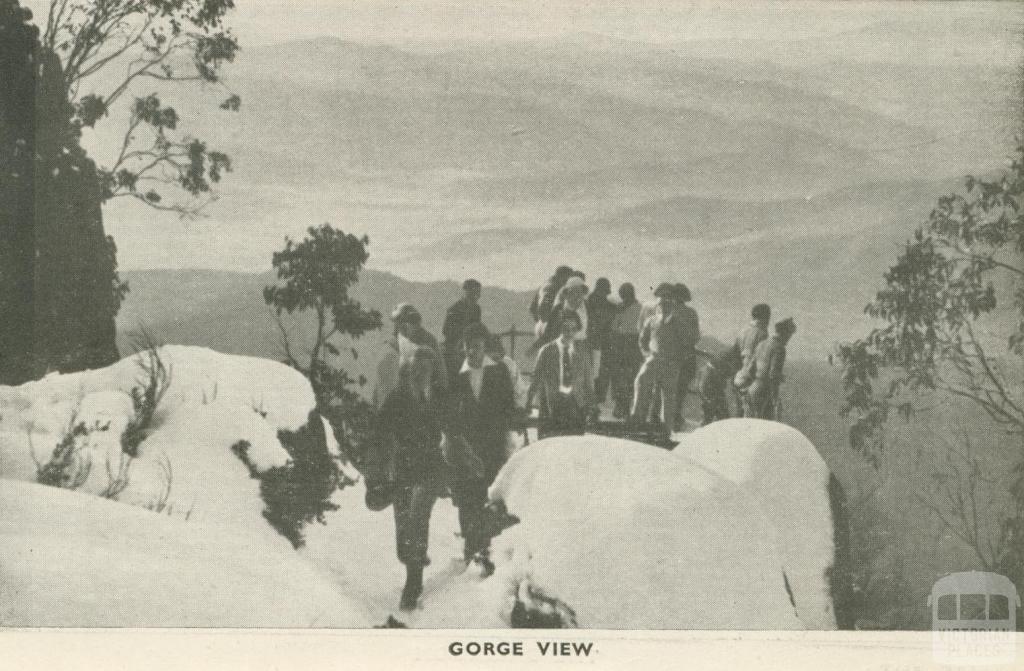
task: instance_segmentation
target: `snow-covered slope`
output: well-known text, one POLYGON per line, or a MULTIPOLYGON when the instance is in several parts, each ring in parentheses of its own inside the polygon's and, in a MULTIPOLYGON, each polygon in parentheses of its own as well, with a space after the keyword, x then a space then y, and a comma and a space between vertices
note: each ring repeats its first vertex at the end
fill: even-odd
MULTIPOLYGON (((436 502, 421 609, 400 614, 396 607, 405 572, 395 556, 393 511, 371 512, 365 508, 363 482, 334 493, 339 509, 305 530, 307 546, 298 553, 263 519, 259 485, 231 447, 245 440, 249 462, 258 471, 288 463, 278 434, 320 421, 308 382, 298 372, 271 361, 222 354, 199 348, 168 346, 159 350, 171 380, 114 500, 103 500, 122 463, 122 434, 135 414, 129 391, 142 385, 139 361, 130 358, 102 370, 50 377, 18 387, 0 387, 0 479, 0 591, 0 623, 21 625, 366 626, 383 623, 391 613, 410 626, 494 628, 523 624, 524 610, 559 611, 567 624, 595 628, 789 629, 827 626, 828 593, 819 590, 828 536, 814 524, 829 522, 820 512, 828 474, 806 439, 774 424, 717 424, 685 438, 675 454, 642 444, 600 436, 552 438, 519 450, 501 472, 490 493, 521 521, 493 539, 494 575, 484 578, 477 566, 464 567, 456 510, 448 499, 436 502), (55 447, 73 429, 84 480, 75 492, 35 484, 37 469, 51 458, 55 447), (806 519, 814 517, 803 536, 783 524, 786 519, 806 519), (798 618, 785 587, 785 569, 804 620, 798 618), (796 495, 778 496, 794 489, 787 476, 804 473, 796 495)), ((327 428, 327 449, 338 450, 327 428)))
POLYGON ((736 484, 755 499, 760 510, 769 521, 768 534, 777 546, 799 616, 808 629, 829 630, 837 628, 827 572, 834 562, 833 523, 828 490, 830 471, 813 444, 798 430, 780 423, 756 419, 730 419, 710 424, 684 436, 671 455, 698 463, 736 484))
POLYGON ((577 625, 590 628, 803 629, 786 592, 779 558, 765 530, 768 523, 742 491, 726 480, 658 448, 601 436, 551 438, 524 448, 512 457, 491 489, 491 500, 501 501, 522 521, 494 539, 492 555, 498 571, 483 582, 468 580, 442 603, 439 595, 429 602, 419 624, 433 626, 493 626, 497 621, 507 623, 516 596, 528 603, 528 593, 558 600, 574 612, 577 625))
POLYGON ((246 529, 172 517, 88 495, 36 484, 0 479, 0 626, 348 627, 366 627, 374 624, 359 602, 341 594, 338 589, 290 549, 255 541, 246 529))
MULTIPOLYGON (((295 430, 304 425, 315 402, 309 383, 298 371, 265 359, 228 355, 196 347, 164 346, 158 351, 169 373, 169 386, 158 406, 147 438, 139 446, 138 455, 127 467, 127 485, 116 500, 144 507, 160 506, 165 514, 244 528, 261 542, 287 544, 264 520, 258 482, 250 477, 247 467, 231 452, 231 446, 243 440, 249 443, 248 456, 258 470, 286 464, 289 456, 278 440, 278 430, 295 430)), ((128 357, 107 368, 66 375, 55 375, 16 387, 0 387, 0 478, 35 481, 37 464, 48 462, 58 441, 75 425, 83 424, 87 433, 79 438, 80 457, 89 477, 77 491, 100 495, 117 477, 122 463, 121 435, 134 412, 129 392, 144 379, 139 357, 128 357)))

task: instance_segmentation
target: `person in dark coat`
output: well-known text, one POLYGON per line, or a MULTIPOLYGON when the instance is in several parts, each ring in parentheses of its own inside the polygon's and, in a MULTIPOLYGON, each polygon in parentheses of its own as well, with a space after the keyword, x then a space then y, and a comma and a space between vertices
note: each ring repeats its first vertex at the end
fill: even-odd
POLYGON ((444 352, 449 380, 453 380, 457 375, 463 360, 462 336, 464 331, 470 324, 482 322, 482 315, 479 303, 482 290, 481 283, 474 279, 466 279, 462 286, 464 295, 448 309, 442 331, 444 339, 444 352))
POLYGON ((632 404, 634 380, 643 361, 643 355, 638 345, 642 306, 636 298, 634 286, 630 283, 625 283, 620 286, 618 293, 620 300, 612 325, 611 344, 607 358, 612 368, 612 383, 615 406, 614 416, 619 419, 628 419, 632 404))
POLYGON ((465 351, 465 359, 454 381, 449 406, 449 463, 453 464, 454 472, 450 485, 453 502, 458 507, 461 532, 464 542, 464 557, 467 563, 474 560, 481 564, 486 575, 494 570, 488 556, 489 537, 484 527, 484 507, 487 501, 487 491, 508 457, 509 433, 516 418, 515 392, 509 371, 504 364, 485 355, 489 333, 481 323, 467 325, 462 337, 465 351))
POLYGON ((680 364, 678 386, 676 396, 677 409, 674 416, 675 420, 674 430, 679 431, 685 429, 684 405, 697 372, 697 354, 696 347, 700 339, 699 319, 695 310, 686 304, 692 300, 691 292, 685 284, 678 283, 674 285, 676 297, 676 304, 675 308, 676 318, 682 321, 686 335, 684 347, 680 364))
POLYGON ((602 277, 597 280, 594 289, 586 299, 587 311, 589 318, 586 338, 592 353, 592 364, 595 371, 594 380, 595 406, 592 412, 592 419, 599 419, 599 405, 604 402, 611 385, 613 372, 610 354, 612 325, 618 308, 608 297, 611 293, 611 285, 608 279, 602 277))
POLYGON ((535 332, 539 338, 552 315, 558 295, 564 285, 573 274, 572 267, 562 265, 558 267, 553 274, 534 296, 529 309, 535 323, 535 332))
POLYGON ((373 445, 364 468, 367 491, 367 504, 373 509, 383 509, 390 502, 394 510, 397 556, 406 567, 406 581, 402 591, 400 607, 405 610, 414 609, 422 591, 423 569, 430 562, 427 553, 429 534, 429 522, 433 506, 445 483, 446 469, 442 445, 445 408, 442 392, 435 384, 434 371, 444 364, 431 348, 423 346, 415 349, 404 363, 399 385, 387 396, 375 420, 373 445))

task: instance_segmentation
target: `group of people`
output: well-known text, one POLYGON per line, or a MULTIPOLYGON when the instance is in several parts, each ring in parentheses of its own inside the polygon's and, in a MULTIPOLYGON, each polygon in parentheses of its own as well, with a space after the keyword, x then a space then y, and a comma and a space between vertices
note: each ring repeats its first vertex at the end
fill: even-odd
POLYGON ((698 314, 689 304, 692 295, 685 284, 662 283, 654 290, 655 303, 641 304, 629 282, 618 287, 618 300, 611 300, 611 282, 601 277, 590 292, 583 273, 562 265, 537 292, 529 308, 535 321, 536 359, 530 383, 525 383, 516 364, 482 322, 480 282, 470 279, 463 283, 463 296, 447 311, 441 344, 424 326, 417 308, 403 303, 393 310, 394 336, 379 367, 373 402, 378 408, 371 442, 361 465, 367 484, 366 504, 377 511, 393 506, 398 558, 407 568, 400 606, 414 609, 422 593, 431 513, 437 498, 450 496, 457 509, 466 563, 477 563, 485 575, 495 570, 488 551, 492 531, 488 528, 487 491, 511 453, 510 431, 524 430, 531 406, 538 409, 538 438, 584 433, 588 423, 600 420, 600 406, 611 392, 615 417, 634 427, 645 427, 664 441, 684 424, 682 405, 696 379, 706 423, 730 416, 728 390, 739 397, 741 414, 775 420, 787 342, 796 330, 792 318, 779 321, 769 336, 770 307, 761 303, 752 309, 752 322, 731 347, 702 346, 698 314))
POLYGON ((480 283, 468 279, 463 285, 464 297, 450 309, 443 331, 445 339, 443 345, 423 327, 421 314, 412 305, 402 304, 393 311, 394 337, 378 369, 374 400, 378 408, 370 444, 361 466, 367 485, 366 505, 378 511, 393 506, 398 560, 406 566, 406 579, 400 602, 401 609, 414 609, 423 591, 423 568, 429 564, 428 550, 429 523, 433 507, 438 497, 450 497, 457 509, 466 563, 478 563, 485 575, 495 570, 488 553, 491 533, 485 516, 488 489, 509 455, 508 433, 523 419, 516 399, 523 393, 512 380, 515 366, 480 320, 480 283))
POLYGON ((605 277, 597 280, 593 291, 588 290, 584 273, 561 265, 535 295, 530 308, 539 345, 532 386, 539 411, 538 436, 583 433, 587 422, 599 419, 599 408, 611 389, 615 417, 634 427, 649 427, 662 441, 684 427, 683 405, 695 380, 702 403, 704 424, 730 416, 728 394, 738 397, 739 415, 777 420, 778 393, 783 377, 786 344, 795 332, 795 323, 789 317, 775 324, 775 335, 769 335, 770 307, 761 303, 752 310, 753 321, 732 346, 722 348, 711 342, 702 345, 698 314, 689 304, 693 296, 685 284, 661 283, 654 291, 655 303, 645 305, 638 302, 633 284, 625 283, 618 288, 618 301, 610 300, 611 284, 605 277))

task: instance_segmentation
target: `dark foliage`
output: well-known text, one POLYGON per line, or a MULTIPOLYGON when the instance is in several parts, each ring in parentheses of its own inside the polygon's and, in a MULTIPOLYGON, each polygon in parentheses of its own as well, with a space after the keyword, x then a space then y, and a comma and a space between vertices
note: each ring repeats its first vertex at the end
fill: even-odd
MULTIPOLYGON (((907 419, 922 410, 923 397, 941 404, 952 398, 984 413, 1014 447, 1024 445, 1024 389, 1020 375, 1024 363, 1024 143, 1020 143, 1008 170, 991 179, 966 176, 963 191, 939 198, 937 205, 884 277, 885 285, 864 312, 883 323, 862 339, 839 346, 846 397, 842 412, 853 418, 849 436, 850 445, 877 467, 887 442, 886 425, 893 414, 907 419), (1015 321, 994 337, 987 331, 1001 322, 987 322, 1001 301, 1015 306, 1015 321), (1010 287, 1011 300, 996 290, 1000 283, 1010 287)), ((1009 491, 1013 504, 1001 518, 998 542, 983 538, 973 491, 982 477, 977 460, 967 459, 955 478, 938 481, 938 502, 918 496, 940 520, 975 552, 985 569, 997 568, 1015 580, 1024 579, 1024 488, 1019 478, 1009 491)), ((1024 454, 1018 451, 1017 475, 1024 473, 1024 454)), ((969 434, 961 437, 967 452, 972 448, 969 434)))
POLYGON ((0 123, 4 207, 0 209, 0 271, 2 275, 0 302, 5 317, 0 340, 0 382, 19 383, 54 370, 65 372, 106 365, 117 360, 114 320, 127 287, 118 279, 114 243, 103 230, 97 170, 79 145, 74 109, 64 85, 65 72, 57 55, 40 45, 37 28, 27 25, 28 15, 10 0, 5 0, 0 9, 0 29, 3 33, 0 82, 5 92, 0 123))
POLYGON ((284 250, 274 253, 272 261, 280 283, 264 288, 264 300, 274 311, 281 334, 281 345, 286 363, 303 373, 312 385, 320 412, 331 422, 339 442, 347 454, 357 459, 361 447, 369 433, 372 409, 353 387, 366 385, 366 378, 353 379, 339 364, 343 352, 357 358, 358 351, 346 343, 382 326, 381 315, 375 310, 367 310, 348 293, 368 259, 368 238, 350 235, 325 224, 308 230, 308 236, 299 243, 287 238, 284 250), (308 346, 309 358, 296 354, 283 320, 283 314, 292 315, 311 312, 316 318, 313 340, 308 346))
POLYGON ((138 447, 149 434, 157 407, 170 384, 171 372, 161 359, 157 344, 143 332, 143 340, 145 347, 138 354, 138 364, 143 374, 137 385, 132 388, 130 392, 133 408, 133 414, 123 432, 120 440, 123 453, 132 458, 138 457, 138 447))
POLYGON ((89 430, 84 423, 72 421, 72 425, 55 448, 49 461, 38 470, 37 481, 41 484, 69 489, 77 489, 87 480, 91 470, 91 462, 82 455, 79 442, 81 438, 88 436, 89 430))
POLYGON ((278 438, 291 457, 289 465, 269 469, 261 473, 256 470, 247 454, 250 445, 243 440, 230 447, 247 467, 251 477, 260 479, 260 492, 265 504, 263 514, 267 521, 297 549, 304 544, 303 527, 312 522, 325 523, 325 514, 338 508, 329 499, 344 480, 334 457, 328 450, 326 436, 320 414, 311 410, 306 424, 294 432, 279 430, 278 438))
POLYGON ((389 615, 387 619, 383 625, 375 625, 374 628, 377 629, 405 629, 408 627, 404 623, 396 619, 393 615, 389 615))

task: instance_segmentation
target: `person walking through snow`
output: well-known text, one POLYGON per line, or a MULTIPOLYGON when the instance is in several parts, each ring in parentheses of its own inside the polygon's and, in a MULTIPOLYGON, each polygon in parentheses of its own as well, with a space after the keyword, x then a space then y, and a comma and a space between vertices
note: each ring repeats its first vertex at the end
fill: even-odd
POLYGON ((515 392, 509 370, 503 363, 488 356, 486 350, 490 334, 481 323, 467 325, 462 337, 465 359, 453 383, 450 397, 449 436, 447 443, 447 461, 452 465, 453 475, 450 485, 453 502, 458 509, 461 533, 464 540, 464 558, 466 562, 475 561, 483 567, 483 573, 488 576, 494 569, 488 555, 489 538, 484 527, 484 507, 487 501, 487 491, 509 456, 509 432, 516 418, 515 392))
POLYGON ((367 489, 366 505, 374 510, 382 510, 389 505, 393 505, 397 557, 406 568, 406 581, 401 593, 400 608, 408 610, 414 609, 422 592, 424 567, 429 564, 428 549, 430 516, 436 499, 444 491, 447 469, 444 454, 446 438, 443 430, 446 409, 442 391, 436 384, 436 370, 443 367, 443 361, 431 347, 419 346, 412 350, 403 362, 399 385, 386 397, 375 419, 371 444, 363 469, 367 489))

